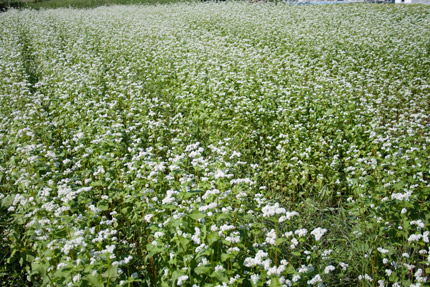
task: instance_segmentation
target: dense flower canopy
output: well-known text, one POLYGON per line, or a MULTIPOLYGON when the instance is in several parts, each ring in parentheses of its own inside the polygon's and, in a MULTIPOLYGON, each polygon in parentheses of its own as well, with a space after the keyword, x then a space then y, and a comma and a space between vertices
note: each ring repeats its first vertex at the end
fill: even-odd
POLYGON ((300 6, 240 3, 196 3, 152 6, 116 6, 85 10, 64 9, 31 11, 10 11, 0 14, 0 152, 1 257, 9 258, 4 270, 14 275, 16 267, 32 281, 47 286, 307 286, 336 285, 423 286, 428 280, 429 251, 430 81, 430 6, 359 5, 300 6))

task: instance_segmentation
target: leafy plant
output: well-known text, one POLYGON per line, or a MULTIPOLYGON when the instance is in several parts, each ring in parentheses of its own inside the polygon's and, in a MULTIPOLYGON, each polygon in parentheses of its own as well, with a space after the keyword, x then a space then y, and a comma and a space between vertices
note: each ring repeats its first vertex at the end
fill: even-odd
POLYGON ((89 10, 66 9, 9 11, 0 15, 0 209, 0 277, 4 286, 222 286, 425 286, 428 282, 429 240, 429 78, 428 44, 430 25, 427 6, 332 5, 324 6, 257 5, 248 3, 181 3, 169 5, 101 7, 89 10))

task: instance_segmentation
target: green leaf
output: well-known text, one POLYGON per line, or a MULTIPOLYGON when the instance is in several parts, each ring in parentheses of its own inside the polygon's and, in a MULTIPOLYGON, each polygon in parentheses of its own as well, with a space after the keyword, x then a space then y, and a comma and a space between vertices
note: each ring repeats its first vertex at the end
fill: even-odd
POLYGON ((175 256, 167 262, 171 265, 176 265, 177 263, 177 257, 175 256))
POLYGON ((217 216, 217 220, 218 220, 228 219, 232 216, 226 213, 221 213, 221 214, 217 216))
POLYGON ((276 244, 279 245, 287 241, 288 239, 284 237, 280 237, 282 238, 277 238, 276 240, 276 244))
POLYGON ((93 187, 99 187, 100 185, 100 187, 104 185, 102 181, 94 181, 96 182, 92 182, 90 185, 93 187))
POLYGON ((207 238, 209 246, 210 245, 211 245, 215 242, 219 240, 219 236, 217 232, 212 232, 214 233, 210 233, 207 238))
POLYGON ((118 272, 117 274, 118 268, 115 266, 113 266, 111 265, 108 270, 107 270, 103 273, 102 277, 107 278, 109 278, 114 279, 118 277, 118 272))
POLYGON ((31 270, 32 270, 30 275, 32 276, 35 275, 39 275, 45 282, 46 280, 44 279, 48 279, 47 277, 46 270, 48 269, 49 265, 47 262, 43 261, 39 261, 37 262, 33 262, 31 265, 31 270))
POLYGON ((101 211, 105 211, 109 209, 109 205, 108 202, 107 202, 103 200, 101 201, 99 201, 97 205, 97 208, 101 210, 101 211))
POLYGON ((295 270, 293 266, 291 265, 289 265, 286 270, 287 274, 294 274, 295 272, 295 270))
POLYGON ((175 285, 177 279, 181 274, 177 272, 179 271, 174 271, 172 274, 172 286, 176 286, 175 285))
POLYGON ((29 262, 33 262, 35 258, 34 257, 34 256, 30 254, 26 254, 26 261, 29 262))
POLYGON ((195 273, 199 275, 204 274, 210 273, 208 272, 212 269, 210 267, 200 266, 199 266, 195 268, 194 271, 195 273))
POLYGON ((162 250, 161 248, 151 243, 150 243, 146 245, 147 251, 149 251, 148 255, 146 256, 149 258, 151 258, 156 254, 160 253, 162 250))
POLYGON ((191 214, 188 216, 194 220, 198 220, 205 217, 206 215, 203 213, 198 212, 196 213, 191 214))
POLYGON ((8 207, 12 205, 14 198, 10 195, 9 195, 5 197, 0 201, 2 207, 8 207))
POLYGON ((190 240, 185 238, 181 236, 179 238, 179 242, 184 250, 187 250, 187 246, 190 241, 190 240))
POLYGON ((203 193, 203 191, 201 190, 191 190, 187 192, 194 194, 199 193, 203 193))
POLYGON ((272 276, 271 281, 270 287, 276 287, 281 286, 278 278, 277 277, 273 277, 272 276))
POLYGON ((328 115, 330 115, 336 112, 335 111, 334 109, 327 109, 325 114, 328 115))
POLYGON ((210 277, 215 278, 216 278, 220 281, 223 282, 227 282, 229 281, 227 276, 226 276, 224 272, 213 272, 210 277))
POLYGON ((223 262, 227 261, 227 260, 232 258, 233 256, 229 254, 224 253, 222 254, 221 255, 221 261, 223 262))
POLYGON ((102 286, 101 280, 100 276, 86 275, 82 280, 83 286, 89 286, 87 287, 96 286, 102 286))
POLYGON ((207 257, 213 254, 214 252, 215 251, 211 248, 207 248, 206 250, 206 248, 202 250, 196 255, 195 259, 205 256, 203 257, 207 257))

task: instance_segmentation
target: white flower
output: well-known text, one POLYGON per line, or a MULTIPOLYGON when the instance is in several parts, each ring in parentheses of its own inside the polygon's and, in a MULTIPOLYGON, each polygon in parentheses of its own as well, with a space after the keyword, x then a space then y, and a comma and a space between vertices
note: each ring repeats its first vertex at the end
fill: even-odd
POLYGON ((116 247, 115 245, 107 245, 105 248, 106 252, 111 253, 113 253, 116 247))
POLYGON ((420 219, 419 220, 413 221, 410 222, 410 225, 417 225, 418 228, 417 229, 419 230, 425 227, 425 226, 424 222, 420 219))
POLYGON ((178 192, 174 190, 167 190, 166 195, 166 196, 167 197, 163 198, 162 203, 167 205, 172 203, 176 201, 176 198, 173 196, 178 194, 178 192))
POLYGON ((217 170, 214 176, 215 176, 215 179, 223 178, 226 177, 226 173, 221 170, 217 170))
POLYGON ((290 246, 291 249, 295 249, 295 248, 298 244, 299 243, 297 239, 296 238, 292 238, 291 241, 292 244, 290 246))
POLYGON ((196 246, 195 252, 198 253, 204 249, 209 247, 204 243, 203 243, 201 244, 197 247, 196 246))
POLYGON ((162 232, 158 231, 160 232, 155 232, 154 237, 157 239, 164 236, 165 234, 166 233, 162 232))
POLYGON ((80 282, 81 276, 82 275, 78 274, 74 276, 72 280, 74 281, 72 282, 76 282, 74 283, 79 282, 80 282))
POLYGON ((186 281, 186 279, 187 281, 189 277, 187 275, 183 275, 179 277, 177 283, 178 286, 182 285, 182 283, 186 281))
POLYGON ((232 243, 236 243, 240 242, 240 233, 236 231, 234 232, 233 232, 228 236, 226 236, 225 240, 228 242, 232 243))
POLYGON ((391 198, 397 200, 401 201, 404 200, 409 201, 409 197, 412 195, 412 191, 409 191, 404 194, 400 193, 393 193, 391 196, 391 198))
POLYGON ((329 274, 330 272, 335 270, 335 267, 331 265, 330 265, 326 267, 325 266, 324 272, 325 274, 329 274))
POLYGON ((272 263, 271 259, 267 259, 263 261, 261 265, 263 266, 265 270, 269 270, 270 268, 271 263, 272 263))
POLYGON ((282 272, 284 272, 286 268, 285 267, 284 265, 281 265, 278 267, 275 266, 268 268, 267 273, 268 276, 275 275, 280 276, 282 272))
POLYGON ((358 278, 359 280, 363 280, 364 279, 370 282, 374 281, 373 280, 368 274, 363 275, 365 276, 359 275, 358 278))
POLYGON ((293 212, 286 212, 285 215, 288 221, 289 220, 292 218, 292 217, 300 215, 299 214, 299 213, 295 211, 291 211, 293 212))
POLYGON ((423 234, 423 240, 425 243, 429 243, 429 231, 425 231, 423 234))
POLYGON ((323 259, 327 259, 327 258, 331 253, 332 255, 333 250, 331 249, 326 249, 326 251, 325 249, 321 255, 323 258, 323 259))
POLYGON ((299 273, 305 273, 309 271, 309 269, 306 265, 302 265, 298 270, 299 273))
POLYGON ((308 229, 299 229, 294 232, 294 233, 300 237, 302 237, 306 235, 308 231, 306 230, 308 229))
POLYGON ((257 254, 256 254, 255 258, 253 258, 249 257, 244 260, 244 266, 248 267, 252 267, 258 265, 262 265, 263 261, 263 258, 266 258, 268 255, 269 254, 261 250, 258 250, 257 254))
POLYGON ((340 262, 339 264, 342 268, 345 272, 346 271, 349 265, 343 262, 340 262))
POLYGON ((307 284, 310 285, 314 285, 318 283, 322 282, 322 279, 320 275, 318 274, 316 275, 312 278, 313 279, 307 281, 307 284))
POLYGON ((253 283, 253 284, 257 284, 257 283, 259 279, 259 275, 255 274, 253 274, 252 276, 251 274, 251 279, 253 283))
POLYGON ((220 237, 221 236, 224 236, 224 232, 231 230, 234 230, 235 228, 235 226, 226 224, 225 224, 221 226, 218 233, 220 237))
POLYGON ((315 229, 310 233, 315 236, 315 240, 318 241, 320 240, 323 235, 327 232, 327 229, 321 228, 319 227, 315 229))
POLYGON ((411 234, 408 239, 409 242, 418 241, 422 238, 422 235, 420 234, 411 234))
POLYGON ((270 217, 275 215, 276 213, 276 209, 279 207, 279 203, 275 203, 275 205, 266 205, 266 206, 262 208, 263 216, 264 217, 270 217))
POLYGON ((238 275, 237 273, 234 277, 230 278, 229 283, 231 285, 233 285, 235 281, 237 281, 240 277, 239 273, 238 275))
POLYGON ((281 216, 278 220, 279 223, 281 223, 287 220, 287 217, 285 216, 281 216))
POLYGON ((239 248, 235 246, 236 247, 230 247, 227 251, 228 254, 231 254, 233 252, 240 252, 240 249, 239 248))
POLYGON ((148 214, 144 216, 144 220, 149 223, 151 219, 154 215, 152 214, 148 214))
POLYGON ((192 237, 191 239, 192 239, 195 244, 200 244, 201 242, 201 241, 199 237, 201 233, 200 229, 197 227, 195 227, 195 233, 192 237))
POLYGON ((265 242, 271 245, 275 245, 276 241, 276 231, 273 229, 267 234, 265 242))
POLYGON ((415 273, 414 275, 417 281, 420 282, 425 282, 427 281, 427 277, 422 277, 423 271, 420 267, 415 273))
POLYGON ((387 258, 383 258, 382 262, 383 260, 383 264, 387 264, 388 263, 388 259, 387 258))
POLYGON ((285 215, 280 218, 280 222, 282 222, 286 220, 291 218, 293 216, 299 214, 296 212, 286 212, 285 208, 280 207, 279 203, 275 203, 274 205, 269 205, 269 204, 262 208, 263 216, 264 217, 270 217, 276 215, 285 215))

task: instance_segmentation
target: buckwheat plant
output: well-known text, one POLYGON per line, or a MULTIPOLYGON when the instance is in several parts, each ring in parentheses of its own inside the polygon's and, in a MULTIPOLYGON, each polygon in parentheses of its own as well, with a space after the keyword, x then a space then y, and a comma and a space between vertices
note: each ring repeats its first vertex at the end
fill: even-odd
POLYGON ((0 279, 7 286, 317 286, 427 286, 429 282, 430 104, 430 7, 417 5, 295 5, 232 2, 226 3, 185 3, 151 6, 112 6, 93 9, 11 10, 0 14, 0 279))

